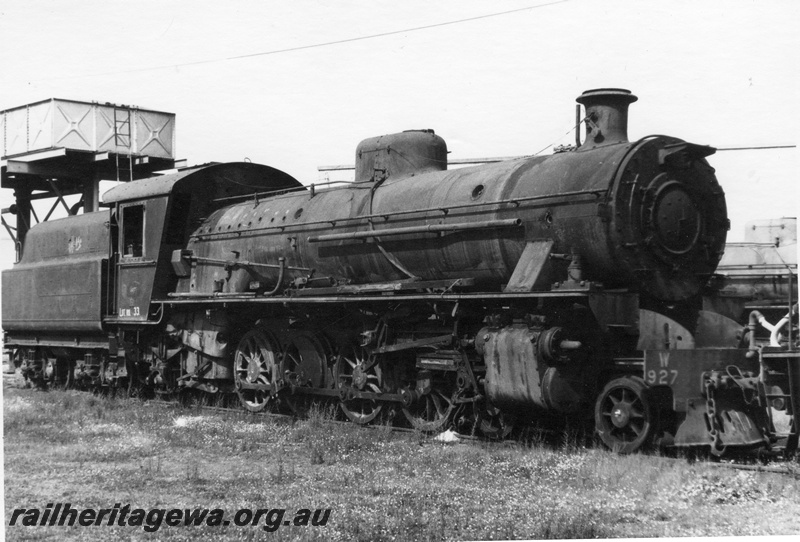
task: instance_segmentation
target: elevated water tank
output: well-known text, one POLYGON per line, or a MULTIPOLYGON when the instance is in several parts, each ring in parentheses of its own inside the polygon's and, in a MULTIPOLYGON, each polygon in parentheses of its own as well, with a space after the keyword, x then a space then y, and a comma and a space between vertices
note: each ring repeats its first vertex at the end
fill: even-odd
POLYGON ((52 98, 0 112, 0 156, 4 158, 58 148, 81 151, 108 152, 165 158, 174 158, 175 138, 175 114, 124 106, 52 98))

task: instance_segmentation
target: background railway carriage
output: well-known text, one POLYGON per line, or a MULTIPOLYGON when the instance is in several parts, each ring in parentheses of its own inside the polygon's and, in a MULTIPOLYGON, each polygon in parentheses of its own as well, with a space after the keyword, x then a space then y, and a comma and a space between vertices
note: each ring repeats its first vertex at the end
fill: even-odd
POLYGON ((517 420, 593 420, 600 439, 613 449, 628 453, 649 445, 707 448, 714 452, 757 449, 794 452, 798 443, 794 424, 779 432, 772 417, 776 406, 797 417, 800 372, 792 334, 776 346, 743 348, 742 324, 703 305, 703 294, 723 254, 728 223, 724 195, 706 159, 715 149, 662 135, 627 141, 627 111, 636 97, 622 89, 596 89, 577 98, 585 108, 586 140, 572 151, 448 171, 446 142, 428 129, 366 139, 357 147, 355 183, 304 187, 285 172, 247 163, 216 164, 128 183, 104 194, 112 209, 32 227, 21 262, 3 276, 4 327, 28 378, 56 385, 126 386, 130 391, 236 393, 243 407, 256 412, 272 406, 303 412, 312 398, 336 401, 351 421, 362 423, 399 413, 412 427, 433 432, 453 425, 494 437, 507 435, 517 420))

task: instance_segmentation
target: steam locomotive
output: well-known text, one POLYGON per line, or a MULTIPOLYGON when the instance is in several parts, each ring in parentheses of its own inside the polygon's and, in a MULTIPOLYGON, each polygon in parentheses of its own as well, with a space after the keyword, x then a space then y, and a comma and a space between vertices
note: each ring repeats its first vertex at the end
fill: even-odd
POLYGON ((585 108, 586 137, 580 146, 554 153, 448 171, 446 142, 431 130, 416 130, 367 139, 357 146, 354 183, 304 186, 285 172, 252 163, 213 164, 120 185, 103 195, 109 209, 38 224, 29 231, 20 261, 2 275, 4 338, 27 379, 50 386, 75 386, 170 394, 191 390, 214 394, 235 394, 245 409, 287 408, 302 414, 312 400, 336 401, 349 420, 362 425, 395 413, 422 432, 465 426, 490 437, 505 437, 515 424, 529 420, 591 419, 603 444, 625 454, 651 445, 724 451, 754 449, 792 452, 797 448, 798 360, 791 335, 775 346, 758 345, 752 324, 749 347, 739 322, 703 307, 703 296, 723 254, 728 226, 724 193, 706 159, 716 149, 661 135, 627 140, 627 107, 638 98, 624 89, 594 89, 576 99, 585 108), (789 416, 789 428, 779 432, 773 417, 779 410, 789 416))

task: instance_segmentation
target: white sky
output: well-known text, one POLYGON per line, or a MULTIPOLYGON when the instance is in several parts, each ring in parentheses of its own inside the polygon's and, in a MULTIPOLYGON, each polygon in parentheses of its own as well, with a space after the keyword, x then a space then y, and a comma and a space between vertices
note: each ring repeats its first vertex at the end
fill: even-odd
MULTIPOLYGON (((52 97, 133 105, 177 113, 177 156, 193 163, 249 159, 285 170, 307 184, 321 179, 316 166, 353 163, 356 144, 364 138, 413 128, 432 128, 447 141, 452 158, 533 154, 553 143, 572 143, 575 99, 584 89, 622 86, 640 97, 630 110, 629 133, 632 140, 655 132, 715 146, 797 144, 800 4, 793 0, 754 1, 538 0, 476 1, 234 1, 53 1, 3 0, 0 4, 0 110, 52 97), (230 59, 239 56, 394 32, 387 36, 272 54, 230 59), (420 30, 405 30, 549 3, 543 7, 420 30)), ((727 195, 732 227, 728 240, 742 240, 745 221, 797 215, 798 150, 722 151, 709 158, 727 195)), ((13 262, 13 249, 5 231, 0 232, 0 267, 13 262)), ((13 201, 11 191, 4 190, 0 200, 4 208, 13 201)))

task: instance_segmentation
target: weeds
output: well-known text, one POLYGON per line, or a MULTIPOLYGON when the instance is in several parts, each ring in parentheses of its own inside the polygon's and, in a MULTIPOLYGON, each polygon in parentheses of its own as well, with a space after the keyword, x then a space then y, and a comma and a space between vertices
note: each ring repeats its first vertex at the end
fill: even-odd
POLYGON ((202 481, 202 478, 200 474, 200 466, 195 462, 188 462, 185 467, 185 479, 187 482, 196 483, 202 481))
POLYGON ((161 474, 162 464, 162 459, 159 455, 155 457, 149 457, 141 464, 142 474, 146 477, 152 479, 152 478, 161 474))
POLYGON ((284 485, 293 483, 298 477, 295 469, 295 465, 294 461, 291 461, 288 467, 285 467, 284 455, 279 455, 277 462, 277 468, 273 474, 269 477, 273 485, 284 485))
POLYGON ((317 465, 325 463, 324 457, 321 450, 316 445, 312 444, 309 446, 310 456, 310 461, 312 465, 317 465))
MULTIPOLYGON (((125 398, 91 397, 73 392, 8 390, 5 397, 6 512, 18 505, 43 505, 68 495, 75 507, 121 502, 137 506, 234 508, 332 508, 331 520, 324 528, 301 530, 287 527, 274 533, 276 539, 351 540, 445 540, 515 538, 573 538, 779 534, 797 533, 796 517, 800 507, 800 487, 794 478, 762 473, 742 474, 648 456, 618 456, 584 446, 584 436, 578 429, 552 434, 543 429, 529 429, 522 444, 460 443, 442 446, 421 433, 393 433, 385 419, 376 431, 334 422, 341 417, 335 404, 311 405, 308 418, 289 424, 240 413, 208 413, 198 408, 200 399, 186 408, 161 408, 125 398)), ((134 529, 114 534, 98 528, 72 533, 50 529, 36 533, 12 527, 6 538, 78 536, 94 540, 142 535, 134 529)), ((255 533, 232 528, 205 534, 222 539, 256 538, 255 533)), ((201 534, 181 527, 159 531, 159 539, 177 540, 201 534)))

